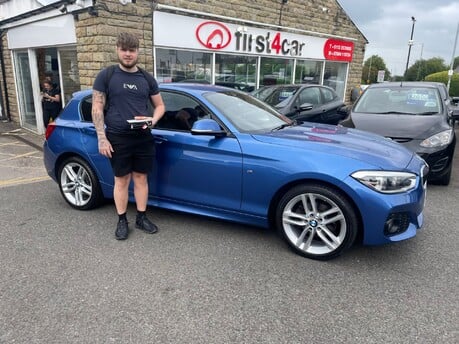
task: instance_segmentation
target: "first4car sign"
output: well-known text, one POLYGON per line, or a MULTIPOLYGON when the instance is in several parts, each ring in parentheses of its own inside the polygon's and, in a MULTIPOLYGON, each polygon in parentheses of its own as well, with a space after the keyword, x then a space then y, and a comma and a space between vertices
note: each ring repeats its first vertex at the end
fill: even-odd
POLYGON ((194 49, 206 49, 212 51, 226 52, 285 57, 297 57, 352 62, 354 46, 353 42, 336 39, 329 39, 279 31, 221 22, 213 20, 205 20, 198 18, 155 11, 154 16, 154 46, 194 49), (173 22, 174 30, 169 29, 173 22))

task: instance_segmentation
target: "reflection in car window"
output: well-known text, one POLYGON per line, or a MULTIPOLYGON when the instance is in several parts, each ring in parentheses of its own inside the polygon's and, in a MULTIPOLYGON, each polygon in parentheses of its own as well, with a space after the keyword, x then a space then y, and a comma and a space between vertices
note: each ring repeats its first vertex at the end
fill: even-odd
POLYGON ((294 87, 268 87, 268 89, 261 92, 256 95, 257 97, 265 102, 270 105, 276 107, 282 107, 286 105, 290 100, 293 95, 298 91, 299 87, 292 86, 294 87))
POLYGON ((193 124, 196 120, 208 116, 203 106, 199 104, 196 100, 186 95, 172 92, 161 91, 161 95, 166 108, 165 113, 161 119, 156 125, 155 128, 160 129, 190 131, 193 124))
POLYGON ((316 105, 320 104, 320 91, 318 87, 309 87, 302 90, 299 96, 299 101, 300 105, 306 103, 316 105))
POLYGON ((280 126, 286 123, 290 123, 290 121, 274 111, 271 107, 251 96, 241 92, 229 91, 223 92, 209 92, 203 95, 214 106, 241 132, 246 132, 267 131, 280 126))
POLYGON ((376 88, 369 88, 363 93, 355 107, 354 112, 363 112, 380 114, 394 112, 399 114, 420 115, 428 115, 440 112, 442 108, 440 96, 438 90, 434 88, 420 87, 378 87, 376 88))
POLYGON ((336 94, 332 91, 326 88, 321 88, 322 95, 324 99, 324 103, 327 103, 332 101, 336 98, 337 98, 336 94))

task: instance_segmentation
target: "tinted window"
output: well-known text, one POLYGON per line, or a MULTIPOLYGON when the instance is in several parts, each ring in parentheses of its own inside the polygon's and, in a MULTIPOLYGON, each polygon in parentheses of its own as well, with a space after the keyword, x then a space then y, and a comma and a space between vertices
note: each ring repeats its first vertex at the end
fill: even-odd
POLYGON ((161 91, 161 95, 165 104, 166 110, 165 114, 157 124, 156 128, 160 129, 177 130, 182 130, 189 131, 195 121, 208 115, 207 114, 203 107, 194 99, 186 95, 172 92, 161 91))
POLYGON ((300 104, 309 103, 315 105, 321 104, 320 99, 320 91, 318 87, 309 87, 304 89, 303 89, 299 95, 299 102, 300 104))
POLYGON ((321 91, 322 91, 322 95, 324 99, 324 102, 327 103, 333 101, 337 96, 334 92, 326 88, 322 88, 321 91))
POLYGON ((90 96, 83 99, 80 104, 80 110, 82 117, 83 121, 92 122, 92 97, 90 96))

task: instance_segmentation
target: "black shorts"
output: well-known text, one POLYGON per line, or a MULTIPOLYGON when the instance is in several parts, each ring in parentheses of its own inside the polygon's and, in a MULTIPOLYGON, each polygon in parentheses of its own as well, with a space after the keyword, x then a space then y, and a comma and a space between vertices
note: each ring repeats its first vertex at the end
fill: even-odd
POLYGON ((143 173, 146 174, 152 170, 153 165, 155 162, 155 146, 154 139, 149 129, 148 132, 144 132, 124 134, 116 134, 108 132, 106 134, 109 141, 114 151, 110 160, 114 175, 118 177, 124 176, 133 172, 143 173))

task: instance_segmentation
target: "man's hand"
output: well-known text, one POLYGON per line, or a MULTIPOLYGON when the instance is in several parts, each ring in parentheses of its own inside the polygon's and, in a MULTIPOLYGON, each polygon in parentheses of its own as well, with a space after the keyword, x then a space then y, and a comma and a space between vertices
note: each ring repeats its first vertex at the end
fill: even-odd
POLYGON ((153 117, 143 116, 134 116, 134 119, 137 120, 143 120, 146 122, 142 127, 142 129, 146 129, 149 128, 149 129, 153 128, 156 123, 154 121, 153 117))
POLYGON ((111 158, 112 156, 112 152, 114 152, 114 151, 109 141, 105 138, 101 139, 99 139, 98 142, 99 153, 104 156, 108 158, 111 158))

